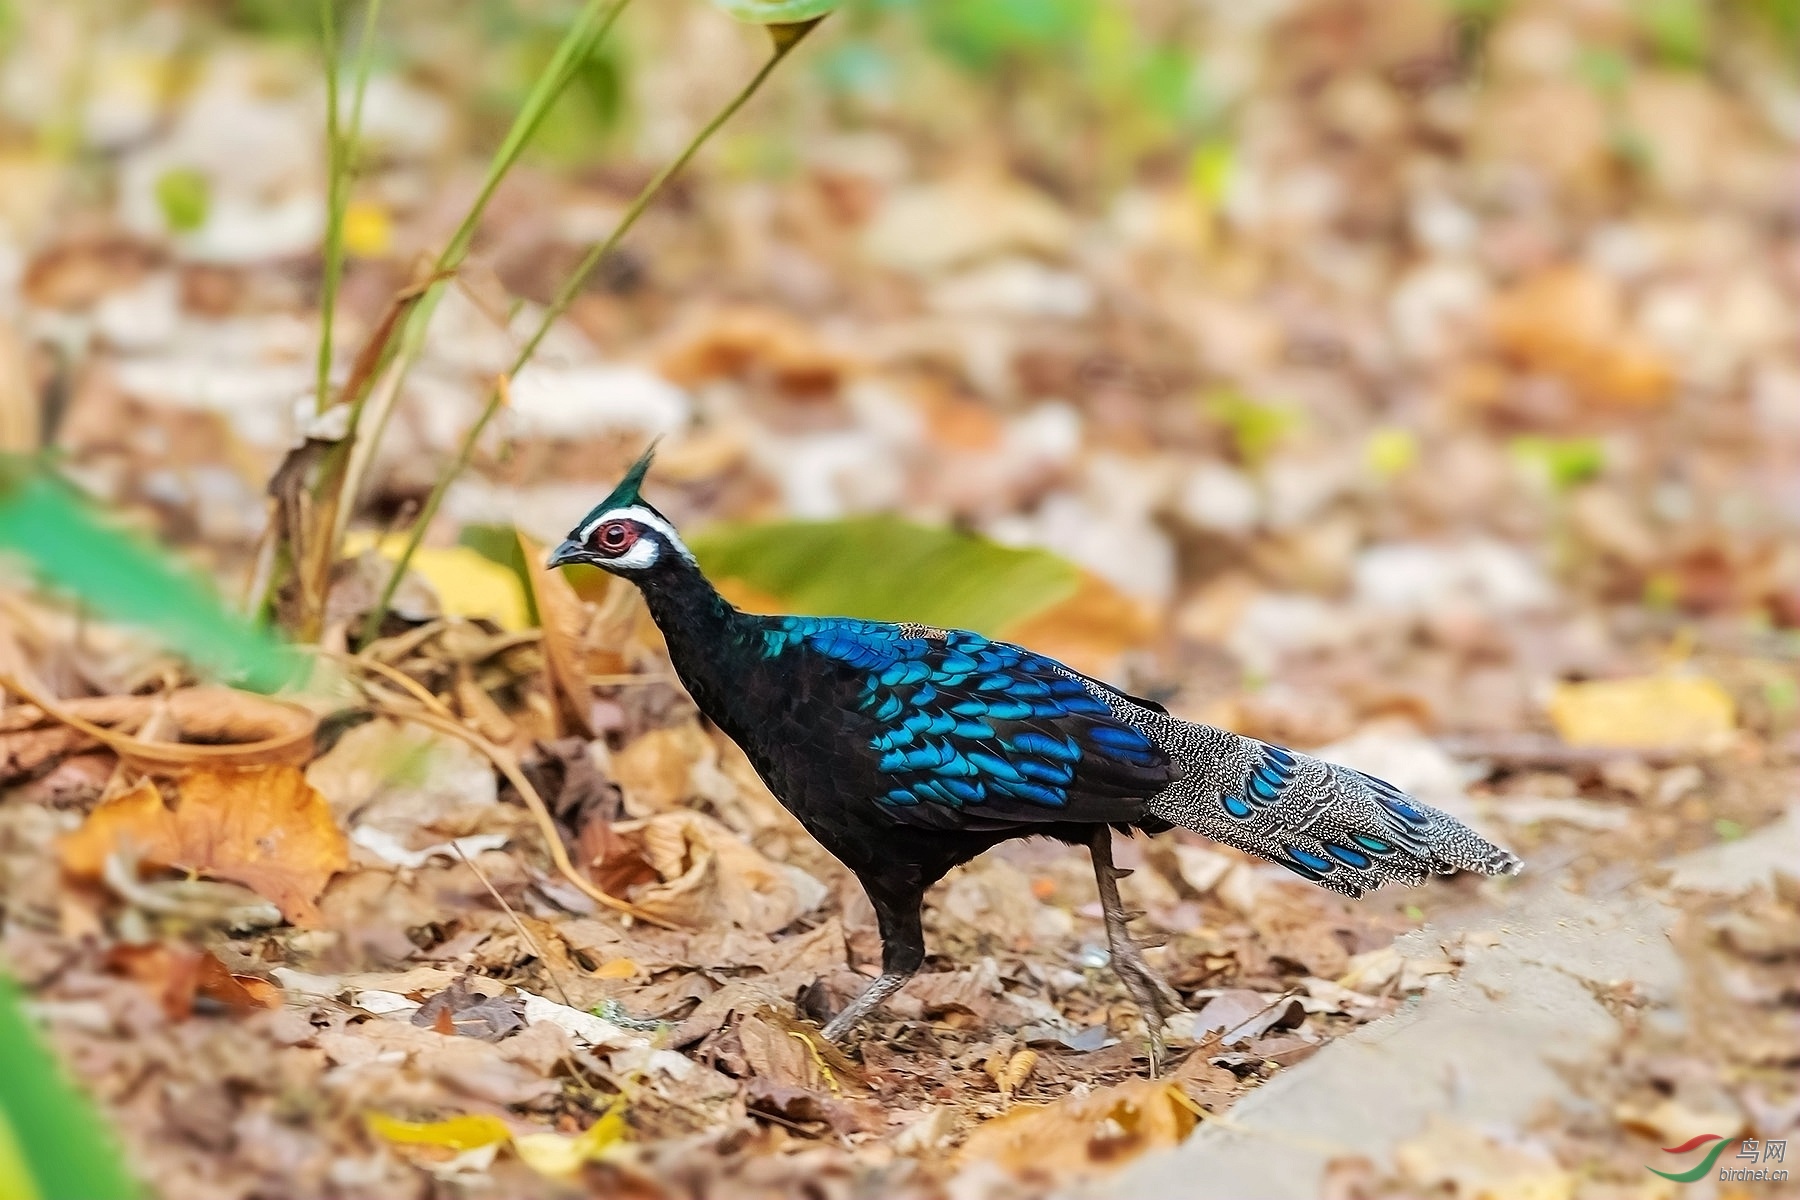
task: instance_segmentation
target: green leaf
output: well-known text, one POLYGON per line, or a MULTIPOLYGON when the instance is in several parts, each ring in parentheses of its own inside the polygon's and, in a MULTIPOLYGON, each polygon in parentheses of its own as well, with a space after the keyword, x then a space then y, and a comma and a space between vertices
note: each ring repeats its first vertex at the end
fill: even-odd
POLYGON ((44 583, 68 593, 104 617, 147 630, 194 661, 259 690, 274 690, 295 675, 299 660, 274 639, 225 607, 211 586, 166 551, 109 525, 72 491, 30 460, 0 455, 0 550, 19 553, 44 583))
POLYGON ((1089 29, 1095 9, 1094 0, 924 0, 920 8, 930 40, 945 54, 969 70, 986 71, 1005 59, 1053 58, 1078 51, 1083 34, 1089 29))
POLYGON ((1231 434, 1239 457, 1247 466, 1257 467, 1303 423, 1299 412, 1284 406, 1259 402, 1229 388, 1210 394, 1205 401, 1205 408, 1210 417, 1227 427, 1231 434))
POLYGON ((1541 472, 1556 491, 1566 491, 1599 475, 1605 467, 1606 457, 1604 445, 1594 438, 1559 438, 1537 435, 1525 435, 1513 439, 1508 446, 1515 459, 1541 472))
POLYGON ((843 0, 711 0, 715 6, 738 20, 759 24, 792 24, 815 20, 828 14, 839 6, 843 0))
POLYGON ((84 1200, 128 1200, 141 1194, 125 1169, 111 1137, 84 1097, 72 1087, 38 1037, 24 1011, 16 983, 0 975, 0 1196, 12 1200, 58 1200, 80 1196, 84 1200))
POLYGON ((801 614, 849 616, 875 620, 911 621, 994 634, 1069 597, 1080 582, 1076 567, 1047 551, 1011 548, 952 529, 914 524, 893 516, 871 516, 838 521, 714 525, 690 542, 703 568, 716 580, 736 579, 801 614))
POLYGON ((1639 0, 1638 14, 1647 38, 1659 56, 1672 65, 1697 68, 1705 64, 1711 47, 1711 31, 1708 5, 1702 0, 1639 0))
POLYGON ((204 225, 208 213, 210 200, 210 182, 205 174, 193 168, 177 167, 166 171, 155 181, 154 194, 168 228, 174 233, 190 233, 204 225))

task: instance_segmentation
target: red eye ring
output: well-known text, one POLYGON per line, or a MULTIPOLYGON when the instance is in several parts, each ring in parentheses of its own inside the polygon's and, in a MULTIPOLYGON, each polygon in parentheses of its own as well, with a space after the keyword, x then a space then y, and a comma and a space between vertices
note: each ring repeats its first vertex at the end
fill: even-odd
POLYGON ((596 550, 611 555, 623 554, 638 539, 639 533, 635 526, 630 522, 622 520, 607 521, 597 528, 591 538, 591 543, 596 550))

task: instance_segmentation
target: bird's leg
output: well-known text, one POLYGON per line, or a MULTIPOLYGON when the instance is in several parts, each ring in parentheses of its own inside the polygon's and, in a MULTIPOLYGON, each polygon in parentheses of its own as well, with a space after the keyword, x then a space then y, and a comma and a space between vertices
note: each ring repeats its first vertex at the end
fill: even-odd
POLYGON ((822 1036, 828 1041, 838 1042, 865 1016, 877 1008, 909 981, 913 973, 890 973, 885 972, 869 984, 842 1010, 825 1025, 822 1036))
POLYGON ((883 972, 823 1027, 823 1036, 829 1041, 838 1042, 862 1019, 880 1006, 918 972, 924 961, 925 953, 922 923, 922 891, 896 895, 864 885, 876 912, 882 941, 883 972))
POLYGON ((1163 1053, 1163 1018, 1183 1009, 1180 996, 1147 965, 1128 931, 1129 916, 1121 901, 1116 881, 1130 873, 1113 867, 1111 826, 1101 825, 1096 827, 1090 841, 1090 847, 1113 967, 1140 1009, 1146 1028, 1153 1074, 1159 1072, 1163 1053))

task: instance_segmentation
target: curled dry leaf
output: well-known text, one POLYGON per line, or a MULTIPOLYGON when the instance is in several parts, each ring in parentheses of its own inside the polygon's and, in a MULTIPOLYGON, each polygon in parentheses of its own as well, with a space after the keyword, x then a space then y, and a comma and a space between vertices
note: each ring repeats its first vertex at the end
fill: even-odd
POLYGON ((244 884, 278 905, 289 920, 298 925, 315 925, 320 917, 315 902, 332 875, 348 866, 348 844, 324 799, 292 765, 192 772, 176 783, 174 804, 166 804, 158 786, 150 780, 97 806, 80 828, 60 841, 59 852, 64 869, 79 878, 100 879, 108 857, 116 853, 151 863, 194 870, 244 884))
POLYGON ((790 869, 768 859, 720 823, 700 813, 679 809, 642 820, 617 823, 615 829, 626 840, 637 841, 662 880, 644 887, 631 898, 637 907, 657 917, 686 926, 705 927, 724 922, 756 932, 773 933, 787 926, 804 912, 807 904, 790 869))
POLYGON ((299 705, 225 687, 194 687, 154 696, 107 696, 56 702, 9 678, 6 685, 27 698, 32 706, 7 716, 7 728, 27 728, 52 721, 66 725, 111 748, 127 762, 147 769, 204 767, 213 768, 302 763, 311 757, 318 716, 299 705), (148 725, 158 729, 156 740, 132 736, 127 730, 142 730, 148 725))
POLYGON ((1021 1106, 977 1128, 961 1149, 963 1161, 990 1160, 1016 1173, 1058 1178, 1116 1168, 1147 1151, 1177 1146, 1191 1133, 1198 1120, 1191 1103, 1176 1083, 1166 1080, 1136 1079, 1048 1105, 1021 1106))

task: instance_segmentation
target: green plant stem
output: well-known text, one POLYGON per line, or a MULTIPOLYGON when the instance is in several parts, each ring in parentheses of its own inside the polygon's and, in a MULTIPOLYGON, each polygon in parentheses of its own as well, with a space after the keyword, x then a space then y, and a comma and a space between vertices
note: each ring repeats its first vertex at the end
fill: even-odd
MULTIPOLYGON (((477 197, 439 256, 430 277, 434 281, 416 298, 408 301, 397 337, 392 326, 380 333, 372 366, 339 399, 350 407, 346 435, 324 455, 311 488, 313 499, 310 537, 317 547, 302 558, 285 546, 291 565, 301 598, 296 632, 306 641, 317 635, 330 566, 337 559, 350 510, 391 406, 409 368, 422 351, 425 333, 442 293, 443 281, 461 266, 490 199, 578 71, 631 0, 588 0, 563 38, 546 69, 535 84, 490 164, 477 197), (391 372, 395 374, 381 394, 388 399, 378 406, 375 437, 363 436, 363 413, 376 382, 391 372)), ((330 365, 321 354, 323 371, 330 365)))
POLYGON ((333 0, 321 0, 321 23, 326 63, 327 138, 329 175, 320 306, 321 331, 316 368, 316 411, 322 413, 329 405, 329 378, 332 362, 335 307, 344 265, 343 231, 373 52, 374 36, 382 0, 367 0, 354 73, 354 87, 347 130, 339 118, 338 56, 340 50, 333 15, 333 0))
MULTIPOLYGON (((809 24, 788 37, 775 36, 773 53, 738 93, 693 137, 680 154, 653 177, 634 198, 608 236, 589 250, 556 294, 531 336, 524 343, 506 375, 512 378, 528 363, 555 322, 564 314, 594 270, 615 249, 667 182, 690 162, 697 152, 755 93, 810 29, 809 24)), ((438 478, 409 531, 407 541, 361 631, 361 643, 366 645, 376 637, 394 594, 451 484, 472 461, 478 440, 501 407, 508 391, 497 384, 464 440, 456 458, 438 478)))
POLYGON ((340 122, 338 69, 339 47, 334 14, 334 0, 319 0, 322 48, 325 64, 326 131, 328 160, 327 208, 323 250, 323 276, 321 286, 321 330, 316 367, 315 411, 322 413, 328 405, 333 315, 342 265, 342 232, 347 170, 340 122))

